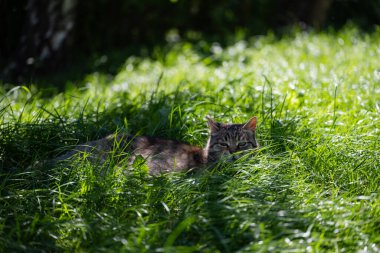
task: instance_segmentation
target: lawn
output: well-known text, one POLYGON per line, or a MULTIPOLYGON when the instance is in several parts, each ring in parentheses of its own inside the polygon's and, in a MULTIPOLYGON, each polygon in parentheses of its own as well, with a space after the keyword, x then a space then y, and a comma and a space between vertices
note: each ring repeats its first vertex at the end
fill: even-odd
POLYGON ((228 46, 205 42, 193 43, 179 42, 154 49, 149 57, 129 56, 116 75, 100 72, 89 74, 79 82, 67 84, 63 92, 48 91, 37 84, 0 87, 0 252, 313 252, 380 252, 380 246, 380 81, 380 29, 370 33, 363 33, 351 26, 338 32, 294 32, 280 38, 270 34, 245 40, 237 40, 228 46), (262 149, 255 157, 221 165, 193 174, 178 173, 151 177, 144 164, 136 163, 131 166, 117 166, 111 161, 103 165, 91 163, 81 158, 60 166, 48 166, 41 162, 55 157, 76 144, 99 138, 116 131, 176 139, 200 146, 206 143, 208 132, 205 118, 208 114, 220 122, 244 122, 256 115, 259 121, 257 135, 262 149))

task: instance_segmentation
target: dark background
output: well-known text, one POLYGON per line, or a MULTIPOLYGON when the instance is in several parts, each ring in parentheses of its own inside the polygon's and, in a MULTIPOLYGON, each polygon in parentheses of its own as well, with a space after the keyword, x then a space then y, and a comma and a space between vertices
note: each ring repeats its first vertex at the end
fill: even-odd
MULTIPOLYGON (((141 53, 142 48, 147 49, 167 43, 169 39, 218 41, 222 44, 228 43, 228 39, 238 31, 243 31, 244 36, 265 34, 271 31, 280 36, 288 31, 289 27, 296 25, 302 29, 313 29, 318 30, 331 29, 336 30, 351 22, 365 32, 369 32, 380 24, 380 0, 231 0, 94 0, 90 1, 68 0, 0 0, 0 83, 11 83, 16 84, 29 83, 41 76, 54 76, 54 73, 65 71, 78 62, 99 55, 110 54, 106 59, 113 59, 116 63, 109 62, 109 72, 115 71, 114 65, 121 64, 128 55, 141 53), (113 56, 109 52, 123 52, 113 56), (168 36, 169 30, 173 36, 168 36)), ((82 71, 89 71, 88 67, 82 65, 82 71)))

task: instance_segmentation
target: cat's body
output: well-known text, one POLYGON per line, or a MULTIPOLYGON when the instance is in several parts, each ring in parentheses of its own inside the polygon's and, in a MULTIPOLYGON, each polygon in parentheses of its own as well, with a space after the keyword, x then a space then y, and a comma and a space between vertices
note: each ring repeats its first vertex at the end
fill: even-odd
POLYGON ((133 136, 125 134, 117 134, 76 146, 74 150, 58 158, 57 160, 64 160, 77 154, 82 155, 87 154, 90 159, 100 162, 104 162, 112 153, 115 160, 128 160, 131 164, 137 156, 141 156, 145 159, 148 166, 150 174, 157 174, 165 172, 178 171, 186 171, 193 168, 201 168, 210 163, 216 162, 224 158, 231 160, 237 159, 243 152, 257 148, 258 146, 255 135, 257 118, 255 117, 245 124, 228 124, 218 123, 209 118, 208 123, 210 130, 210 136, 205 148, 201 148, 177 141, 143 136, 133 136), (119 151, 115 154, 114 150, 119 151))
POLYGON ((81 145, 76 146, 74 150, 58 158, 58 160, 64 160, 75 155, 86 155, 86 158, 92 161, 103 163, 113 154, 113 159, 117 162, 127 159, 131 164, 137 156, 142 156, 145 160, 150 170, 150 174, 157 174, 172 171, 182 171, 203 166, 207 163, 207 155, 204 150, 204 149, 174 140, 167 140, 154 137, 140 136, 133 136, 125 134, 117 134, 115 135, 110 135, 104 138, 95 141, 91 141, 81 145), (117 149, 117 153, 113 151, 117 149))

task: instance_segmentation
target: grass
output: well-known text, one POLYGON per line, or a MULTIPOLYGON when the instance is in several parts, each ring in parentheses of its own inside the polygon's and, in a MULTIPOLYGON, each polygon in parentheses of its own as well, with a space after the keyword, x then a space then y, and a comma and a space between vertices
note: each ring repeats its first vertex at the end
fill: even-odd
POLYGON ((339 32, 322 33, 300 32, 278 39, 270 35, 237 42, 227 47, 201 42, 197 44, 179 43, 156 49, 151 58, 129 57, 114 77, 103 73, 94 73, 85 77, 79 87, 68 83, 64 92, 47 97, 39 85, 17 86, 11 89, 0 88, 0 157, 1 161, 0 202, 0 252, 294 252, 380 252, 380 197, 378 193, 380 182, 380 64, 380 31, 364 35, 354 28, 347 28, 339 32), (104 165, 93 164, 79 159, 63 167, 38 166, 37 162, 55 157, 76 144, 95 139, 116 131, 178 139, 202 147, 207 139, 206 114, 220 121, 244 122, 254 115, 259 117, 258 138, 263 148, 256 157, 210 169, 194 175, 171 174, 154 177, 149 176, 145 165, 137 162, 131 166, 116 166, 111 162, 104 165))

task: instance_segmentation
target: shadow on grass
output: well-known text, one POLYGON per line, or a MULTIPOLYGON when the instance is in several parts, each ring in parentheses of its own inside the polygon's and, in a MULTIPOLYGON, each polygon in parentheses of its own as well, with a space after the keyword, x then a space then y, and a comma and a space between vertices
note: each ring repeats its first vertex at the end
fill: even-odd
POLYGON ((289 188, 292 179, 284 173, 287 169, 288 164, 284 164, 274 170, 259 171, 260 157, 255 160, 245 164, 223 165, 219 168, 214 168, 189 177, 185 177, 184 181, 173 188, 170 184, 166 186, 171 192, 180 212, 168 224, 168 231, 176 231, 176 241, 172 240, 169 246, 173 251, 176 247, 197 245, 201 249, 224 252, 235 252, 239 250, 263 250, 263 242, 285 238, 293 238, 299 236, 300 232, 306 232, 311 221, 298 208, 297 198, 289 188))
MULTIPOLYGON (((82 113, 75 119, 68 119, 63 115, 58 115, 57 112, 49 112, 50 116, 44 119, 38 118, 35 123, 8 123, 1 126, 0 131, 0 169, 7 171, 13 169, 24 170, 35 162, 47 159, 52 158, 80 143, 98 139, 117 131, 122 131, 132 134, 156 136, 165 138, 183 140, 187 129, 195 120, 199 121, 203 121, 206 128, 206 123, 205 119, 193 119, 199 116, 189 112, 184 112, 178 110, 178 106, 185 103, 190 103, 194 94, 187 92, 175 92, 167 95, 159 93, 153 95, 149 94, 143 94, 137 98, 131 98, 127 92, 120 95, 125 103, 112 106, 105 112, 99 113, 96 108, 89 109, 82 113)), ((201 134, 199 131, 196 134, 199 139, 201 134)), ((203 96, 198 93, 197 96, 203 96)))

